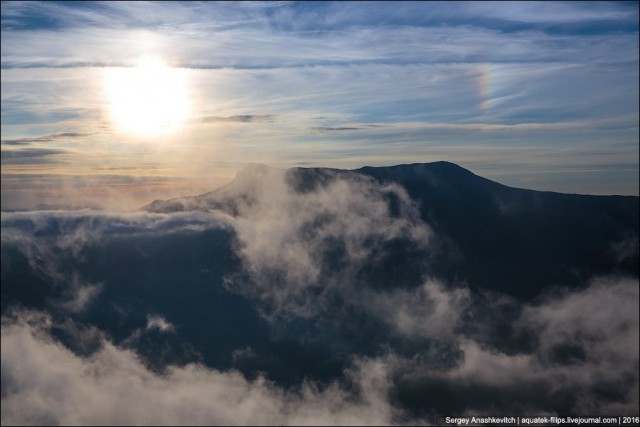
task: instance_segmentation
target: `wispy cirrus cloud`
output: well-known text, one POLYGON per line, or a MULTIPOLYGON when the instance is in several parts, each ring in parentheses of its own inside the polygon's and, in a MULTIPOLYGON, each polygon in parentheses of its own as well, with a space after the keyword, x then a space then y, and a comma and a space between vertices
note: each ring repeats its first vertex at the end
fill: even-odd
POLYGON ((25 149, 2 150, 1 157, 2 163, 3 165, 18 164, 45 164, 59 161, 54 156, 67 153, 66 150, 47 148, 23 148, 25 149))
POLYGON ((84 137, 92 135, 90 133, 68 132, 61 133, 38 136, 36 137, 29 137, 13 139, 2 139, 0 142, 4 145, 29 145, 33 143, 43 143, 52 142, 56 140, 63 139, 68 139, 84 137))
POLYGON ((171 56, 178 53, 182 66, 205 67, 276 67, 377 62, 397 63, 508 62, 589 61, 612 60, 614 54, 622 63, 631 60, 621 54, 634 43, 633 26, 637 21, 633 7, 609 5, 599 7, 597 12, 570 4, 549 4, 522 5, 515 3, 506 8, 497 6, 464 4, 453 6, 458 11, 452 14, 450 5, 404 3, 395 7, 381 6, 373 15, 366 5, 329 3, 318 5, 281 4, 270 7, 233 5, 124 4, 120 6, 103 3, 79 6, 38 3, 32 5, 7 6, 7 19, 22 20, 24 26, 4 26, 3 66, 20 66, 78 64, 101 64, 128 63, 141 47, 130 41, 135 37, 147 48, 162 46, 171 56), (569 24, 566 30, 591 39, 588 50, 577 43, 568 44, 559 26, 569 24), (601 22, 624 23, 617 34, 597 33, 601 22), (595 35, 572 28, 575 23, 592 26, 595 35), (20 38, 22 51, 13 51, 13 38, 20 38), (499 50, 482 48, 499 42, 503 47, 499 50), (498 29, 501 25, 510 30, 508 39, 498 29), (104 39, 110 40, 110 46, 103 46, 104 39), (52 20, 43 19, 45 15, 57 17, 52 20), (69 43, 71 37, 82 42, 69 43), (215 32, 215 44, 209 36, 215 32), (551 43, 556 49, 547 49, 551 43))
POLYGON ((213 123, 236 122, 242 123, 265 122, 274 122, 275 116, 270 114, 268 115, 244 114, 246 115, 220 116, 207 116, 200 119, 201 123, 213 123))
MULTIPOLYGON (((558 164, 558 173, 536 188, 565 191, 568 187, 558 177, 561 171, 574 170, 577 163, 591 163, 590 148, 604 143, 611 150, 602 167, 619 170, 637 151, 638 62, 637 4, 602 3, 589 9, 578 3, 481 4, 402 3, 371 8, 365 4, 329 2, 315 4, 281 3, 274 4, 126 3, 61 4, 44 2, 7 4, 3 13, 2 62, 3 136, 18 145, 37 135, 64 133, 93 133, 76 155, 67 156, 73 165, 85 162, 82 152, 103 153, 113 149, 109 142, 132 140, 130 135, 113 134, 103 98, 101 77, 105 67, 135 65, 140 55, 158 54, 183 73, 193 100, 189 129, 171 142, 177 149, 161 161, 175 175, 198 169, 222 182, 222 173, 206 166, 212 161, 269 163, 284 166, 300 163, 344 167, 447 159, 487 170, 490 157, 493 164, 512 164, 512 150, 571 151, 573 164, 558 164), (209 126, 210 123, 270 123, 266 126, 209 126), (175 162, 195 153, 192 169, 175 162), (600 123, 622 117, 626 119, 605 129, 600 123)), ((636 175, 616 173, 616 180, 599 178, 597 188, 586 192, 637 194, 636 175)), ((523 180, 503 169, 506 184, 522 185, 523 180)), ((531 168, 554 157, 528 155, 531 168)), ((569 181, 586 183, 584 175, 569 177, 569 181)), ((54 145, 59 140, 37 142, 54 145)))

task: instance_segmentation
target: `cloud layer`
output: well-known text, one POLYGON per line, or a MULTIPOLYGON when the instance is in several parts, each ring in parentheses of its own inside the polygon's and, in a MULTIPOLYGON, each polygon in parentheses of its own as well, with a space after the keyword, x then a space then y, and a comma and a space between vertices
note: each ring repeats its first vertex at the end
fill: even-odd
POLYGON ((428 260, 435 233, 420 217, 418 208, 401 187, 338 171, 289 172, 255 166, 231 186, 197 199, 200 208, 212 207, 208 212, 126 213, 95 211, 45 211, 2 213, 2 424, 269 424, 300 425, 321 424, 362 425, 432 423, 441 414, 600 415, 635 415, 639 393, 638 314, 639 292, 637 278, 611 277, 594 278, 579 288, 550 287, 533 301, 522 301, 505 295, 431 277, 428 260), (212 201, 234 195, 234 210, 226 212, 212 201))
POLYGON ((29 424, 137 424, 244 425, 251 424, 318 425, 369 425, 417 422, 422 420, 408 416, 406 408, 397 407, 397 395, 409 396, 409 405, 419 405, 418 413, 428 421, 437 413, 480 415, 488 410, 523 414, 635 414, 638 395, 638 353, 631 351, 638 335, 638 287, 634 280, 612 282, 598 281, 585 290, 556 299, 548 306, 525 306, 521 319, 541 342, 535 351, 509 355, 462 336, 448 338, 458 345, 460 359, 450 367, 437 362, 443 350, 416 352, 409 359, 391 353, 375 358, 355 358, 341 381, 323 385, 306 382, 289 391, 263 378, 248 381, 240 372, 214 370, 201 365, 169 366, 160 374, 148 370, 132 350, 117 347, 101 338, 99 349, 87 357, 79 357, 51 338, 50 329, 54 324, 48 316, 30 312, 19 312, 2 320, 2 425, 29 424), (583 314, 575 309, 597 304, 600 318, 614 324, 576 321, 583 314), (549 353, 549 344, 564 346, 554 354, 549 353), (612 304, 603 304, 599 298, 605 296, 612 304), (568 339, 551 335, 568 333, 568 339))
POLYGON ((79 357, 49 338, 46 327, 50 320, 32 313, 20 313, 14 323, 2 322, 2 425, 132 425, 371 425, 390 424, 393 412, 386 397, 388 384, 383 367, 377 361, 361 361, 347 375, 359 392, 355 395, 334 383, 319 391, 313 384, 302 384, 299 392, 287 392, 262 378, 250 382, 237 372, 220 372, 195 364, 182 367, 170 367, 161 375, 148 371, 133 352, 115 347, 106 340, 97 352, 86 358, 79 357))

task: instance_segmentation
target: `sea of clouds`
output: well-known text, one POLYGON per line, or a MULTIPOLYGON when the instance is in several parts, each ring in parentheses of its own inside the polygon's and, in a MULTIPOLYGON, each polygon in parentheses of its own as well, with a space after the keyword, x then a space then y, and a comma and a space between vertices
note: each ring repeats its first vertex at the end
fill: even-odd
POLYGON ((339 175, 313 186, 298 186, 281 171, 271 170, 262 175, 257 188, 239 202, 233 215, 219 210, 162 213, 83 210, 65 211, 2 212, 2 424, 83 424, 362 425, 434 423, 436 415, 636 414, 639 397, 639 295, 637 277, 595 277, 576 290, 553 286, 533 300, 523 301, 492 291, 474 291, 466 283, 449 283, 429 273, 434 232, 401 186, 377 183, 364 177, 339 175), (300 356, 282 355, 278 362, 268 348, 300 349, 300 356), (295 359, 297 376, 282 374, 295 359), (244 312, 259 328, 242 324, 244 312), (333 369, 318 370, 323 362, 332 363, 333 369))

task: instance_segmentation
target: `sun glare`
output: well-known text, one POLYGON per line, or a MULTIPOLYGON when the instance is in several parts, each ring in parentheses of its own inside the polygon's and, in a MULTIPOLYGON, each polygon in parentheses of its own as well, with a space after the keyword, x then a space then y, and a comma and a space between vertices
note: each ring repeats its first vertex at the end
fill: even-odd
POLYGON ((119 130, 145 137, 154 137, 174 131, 185 121, 188 113, 188 98, 184 71, 168 66, 163 60, 156 58, 147 58, 140 61, 136 67, 128 68, 111 68, 106 71, 105 84, 111 118, 119 130))

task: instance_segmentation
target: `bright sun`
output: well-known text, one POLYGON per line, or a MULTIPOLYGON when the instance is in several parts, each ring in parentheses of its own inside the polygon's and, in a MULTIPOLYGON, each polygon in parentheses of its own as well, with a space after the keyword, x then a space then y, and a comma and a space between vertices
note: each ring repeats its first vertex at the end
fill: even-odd
POLYGON ((155 58, 148 58, 140 61, 136 67, 130 68, 111 68, 107 70, 105 78, 105 86, 112 120, 119 129, 123 131, 145 137, 159 136, 175 130, 186 120, 188 113, 188 98, 184 73, 182 70, 170 67, 162 60, 155 58))

